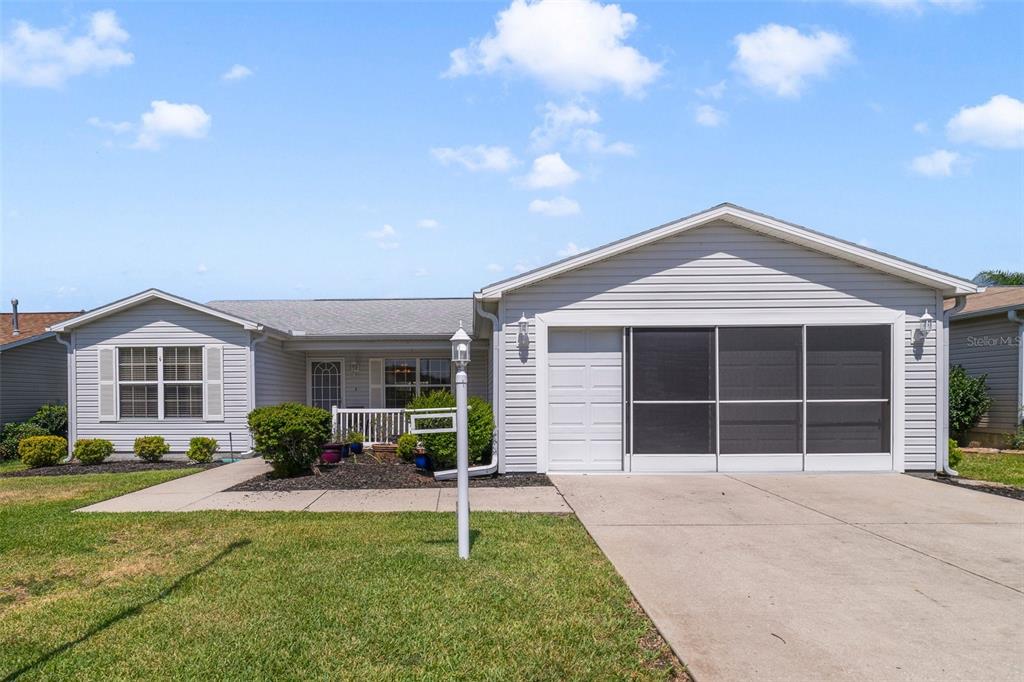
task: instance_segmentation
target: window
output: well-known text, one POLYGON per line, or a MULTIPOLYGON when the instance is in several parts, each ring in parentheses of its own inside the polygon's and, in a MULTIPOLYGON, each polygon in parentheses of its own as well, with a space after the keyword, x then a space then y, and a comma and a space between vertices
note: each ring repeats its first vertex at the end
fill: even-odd
POLYGON ((342 406, 344 397, 343 392, 344 381, 342 361, 312 361, 310 368, 312 406, 321 408, 329 411, 335 406, 342 406))
POLYGON ((118 349, 118 381, 120 418, 203 418, 203 348, 196 346, 181 347, 123 347, 118 349))
POLYGON ((447 358, 401 358, 401 359, 384 359, 385 408, 404 408, 415 396, 437 390, 451 390, 451 361, 447 358))

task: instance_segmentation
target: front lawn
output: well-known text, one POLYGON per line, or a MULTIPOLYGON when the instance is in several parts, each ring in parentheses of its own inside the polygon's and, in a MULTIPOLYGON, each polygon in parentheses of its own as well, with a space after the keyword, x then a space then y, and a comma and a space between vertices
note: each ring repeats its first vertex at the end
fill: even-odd
POLYGON ((1024 453, 1010 453, 1006 452, 992 453, 977 453, 964 451, 962 460, 956 468, 961 477, 966 478, 1001 483, 1017 487, 1024 488, 1024 453))
POLYGON ((474 557, 468 563, 456 560, 454 517, 449 514, 339 514, 211 512, 163 514, 71 514, 73 508, 183 475, 183 470, 0 479, 0 679, 400 679, 665 679, 685 675, 647 618, 633 607, 628 589, 574 517, 474 513, 474 557))

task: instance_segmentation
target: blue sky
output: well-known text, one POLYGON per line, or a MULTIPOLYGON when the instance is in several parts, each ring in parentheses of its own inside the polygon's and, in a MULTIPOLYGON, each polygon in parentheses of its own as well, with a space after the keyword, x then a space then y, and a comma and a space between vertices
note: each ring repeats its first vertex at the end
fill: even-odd
POLYGON ((536 4, 81 4, 3 3, 3 42, 0 300, 19 297, 23 311, 90 308, 153 285, 193 299, 460 296, 529 267, 728 201, 970 278, 982 268, 1024 268, 1024 3, 883 2, 536 4))

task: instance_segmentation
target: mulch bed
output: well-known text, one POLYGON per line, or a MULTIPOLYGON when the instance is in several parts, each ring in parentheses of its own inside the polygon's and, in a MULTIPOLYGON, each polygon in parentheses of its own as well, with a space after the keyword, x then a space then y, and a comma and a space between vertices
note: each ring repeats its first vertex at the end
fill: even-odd
POLYGON ((963 488, 1024 501, 1024 488, 1020 488, 1012 486, 989 482, 978 481, 973 479, 964 479, 952 477, 942 477, 931 474, 923 473, 925 474, 911 474, 921 478, 963 488))
MULTIPOLYGON (((232 487, 228 491, 284 491, 307 490, 383 489, 432 488, 456 487, 456 481, 435 481, 432 474, 416 468, 413 464, 404 461, 380 462, 365 454, 349 458, 336 465, 319 465, 319 475, 313 472, 300 476, 288 478, 276 478, 271 474, 264 474, 232 487)), ((518 473, 474 478, 470 479, 470 487, 503 487, 548 486, 553 485, 545 474, 518 473)))
POLYGON ((0 474, 1 477, 55 476, 112 473, 128 473, 144 471, 189 468, 211 468, 222 465, 222 462, 213 462, 206 464, 198 464, 194 462, 177 460, 156 462, 148 462, 127 460, 88 465, 78 462, 74 462, 52 466, 27 469, 0 474))

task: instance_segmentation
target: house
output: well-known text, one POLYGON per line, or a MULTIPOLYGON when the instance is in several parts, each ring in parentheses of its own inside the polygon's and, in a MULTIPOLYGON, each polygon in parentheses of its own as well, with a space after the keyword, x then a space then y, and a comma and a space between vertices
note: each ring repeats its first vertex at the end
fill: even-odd
POLYGON ((386 420, 418 392, 451 385, 447 339, 461 320, 474 339, 470 392, 491 398, 497 423, 496 451, 500 471, 656 472, 741 471, 941 470, 946 467, 946 324, 939 314, 945 301, 978 291, 969 281, 727 203, 488 286, 465 299, 192 302, 157 290, 143 292, 50 327, 71 347, 72 437, 104 436, 125 452, 136 435, 163 434, 179 452, 195 434, 248 443, 244 416, 253 407, 292 399, 335 409, 336 421, 359 413, 386 420))
POLYGON ((68 396, 68 375, 67 352, 54 333, 47 331, 47 327, 79 315, 77 312, 58 312, 18 313, 16 299, 12 304, 12 313, 0 314, 0 429, 6 423, 23 421, 34 415, 41 405, 52 403, 66 403, 68 396))
POLYGON ((953 312, 951 302, 946 305, 952 312, 950 328, 950 363, 961 366, 972 376, 987 375, 987 384, 992 404, 976 426, 966 434, 965 442, 976 441, 985 446, 1004 447, 1007 434, 1015 432, 1022 419, 1021 409, 1024 404, 1024 286, 997 286, 969 296, 964 307, 953 312))

